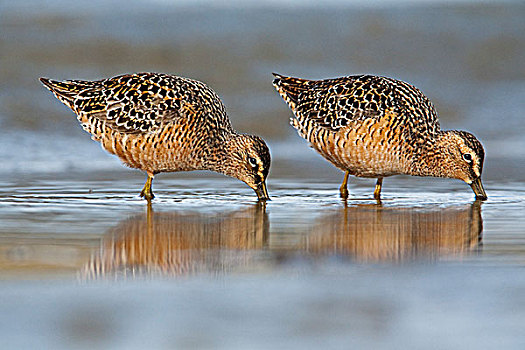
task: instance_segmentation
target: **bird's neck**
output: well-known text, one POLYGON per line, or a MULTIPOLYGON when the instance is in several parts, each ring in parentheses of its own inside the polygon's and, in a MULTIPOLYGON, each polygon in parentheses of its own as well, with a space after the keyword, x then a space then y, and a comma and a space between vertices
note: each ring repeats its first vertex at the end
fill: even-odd
POLYGON ((239 135, 234 132, 223 137, 221 142, 217 143, 208 154, 207 163, 208 169, 221 173, 228 176, 234 176, 235 170, 233 166, 239 156, 239 135))
POLYGON ((412 160, 411 175, 421 176, 444 177, 449 177, 447 173, 447 165, 452 145, 448 136, 448 131, 438 131, 435 136, 416 147, 415 155, 412 160))

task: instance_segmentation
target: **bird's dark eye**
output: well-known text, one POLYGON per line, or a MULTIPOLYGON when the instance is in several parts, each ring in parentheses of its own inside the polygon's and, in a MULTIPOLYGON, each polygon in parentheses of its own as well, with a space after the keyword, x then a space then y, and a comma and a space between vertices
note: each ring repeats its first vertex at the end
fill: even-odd
POLYGON ((470 163, 472 161, 472 157, 471 154, 467 153, 465 153, 464 155, 463 153, 463 158, 466 162, 470 163))
POLYGON ((257 163, 256 159, 252 157, 248 157, 248 161, 250 165, 252 168, 256 168, 258 166, 257 163))

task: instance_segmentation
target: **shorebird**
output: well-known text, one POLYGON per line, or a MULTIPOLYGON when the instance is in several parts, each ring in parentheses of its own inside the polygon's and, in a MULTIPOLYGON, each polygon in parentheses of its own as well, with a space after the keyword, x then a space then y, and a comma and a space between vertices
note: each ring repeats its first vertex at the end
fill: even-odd
POLYGON ((269 200, 266 183, 271 161, 269 149, 263 139, 257 136, 237 133, 232 127, 223 103, 217 94, 204 83, 190 79, 166 74, 146 73, 126 74, 98 81, 71 80, 59 81, 45 78, 39 79, 58 99, 75 112, 84 130, 92 135, 92 139, 100 143, 104 149, 120 158, 126 166, 146 171, 147 179, 140 196, 150 201, 154 196, 152 189, 152 181, 155 175, 162 172, 170 172, 200 170, 210 170, 234 177, 244 182, 256 192, 259 200, 269 200))
POLYGON ((400 174, 453 178, 462 180, 471 186, 477 199, 483 200, 488 199, 481 181, 484 156, 483 145, 470 132, 453 130, 441 130, 436 110, 430 100, 417 88, 405 82, 390 78, 370 75, 359 75, 323 80, 310 80, 274 74, 274 86, 293 112, 291 124, 310 145, 331 163, 345 172, 339 194, 345 200, 348 196, 347 184, 349 175, 372 178, 377 178, 374 195, 379 201, 384 177, 400 174))

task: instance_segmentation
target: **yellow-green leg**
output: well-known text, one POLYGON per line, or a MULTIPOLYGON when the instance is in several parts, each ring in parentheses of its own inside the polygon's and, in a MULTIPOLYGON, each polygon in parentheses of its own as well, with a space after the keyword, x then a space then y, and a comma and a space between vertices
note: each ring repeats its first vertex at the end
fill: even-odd
POLYGON ((152 189, 152 185, 153 175, 149 174, 147 174, 147 178, 144 186, 140 194, 140 197, 144 198, 149 201, 153 199, 154 197, 154 195, 152 189))
POLYGON ((376 183, 374 193, 374 197, 376 200, 380 200, 381 189, 382 185, 383 178, 378 178, 376 183))
POLYGON ((348 198, 347 181, 348 183, 349 174, 350 176, 349 171, 346 171, 344 177, 342 184, 340 187, 340 195, 342 199, 346 200, 348 198))

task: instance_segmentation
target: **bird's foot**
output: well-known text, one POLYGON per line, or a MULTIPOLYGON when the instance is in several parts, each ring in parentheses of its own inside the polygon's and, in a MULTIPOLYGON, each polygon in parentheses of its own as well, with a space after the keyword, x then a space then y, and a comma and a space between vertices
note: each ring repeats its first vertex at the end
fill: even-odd
POLYGON ((374 197, 379 203, 381 199, 381 191, 383 178, 378 178, 376 184, 374 192, 374 197))
POLYGON ((143 189, 140 194, 140 197, 146 199, 148 201, 150 201, 155 198, 155 197, 152 191, 151 190, 147 191, 148 190, 143 189))
POLYGON ((340 197, 344 200, 346 201, 348 197, 349 194, 347 188, 345 187, 341 187, 340 190, 340 197))
POLYGON ((152 199, 156 197, 153 195, 152 186, 153 175, 150 175, 149 172, 144 186, 140 194, 140 197, 145 198, 148 202, 152 200, 152 199))
POLYGON ((346 171, 344 176, 343 181, 340 187, 340 195, 343 200, 346 201, 348 197, 348 193, 347 186, 349 175, 349 171, 346 171))

